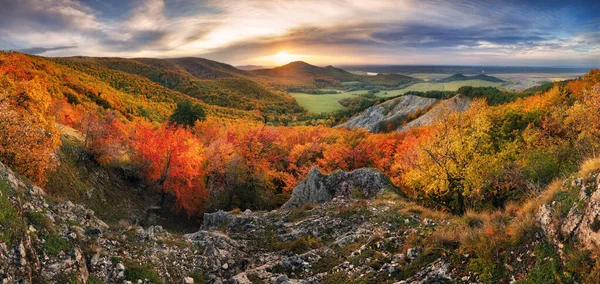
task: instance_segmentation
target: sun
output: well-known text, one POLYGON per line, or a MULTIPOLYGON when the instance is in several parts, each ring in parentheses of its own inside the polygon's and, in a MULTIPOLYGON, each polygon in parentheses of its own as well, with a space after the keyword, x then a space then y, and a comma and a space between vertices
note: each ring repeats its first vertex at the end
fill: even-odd
POLYGON ((278 63, 283 64, 291 62, 293 58, 293 56, 286 51, 284 49, 273 56, 274 61, 275 61, 278 63))

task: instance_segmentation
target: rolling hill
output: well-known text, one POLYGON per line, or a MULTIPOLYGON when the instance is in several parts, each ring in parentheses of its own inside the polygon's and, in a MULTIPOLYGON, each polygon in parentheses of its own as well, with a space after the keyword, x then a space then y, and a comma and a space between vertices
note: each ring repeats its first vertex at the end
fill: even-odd
MULTIPOLYGON (((151 81, 163 87, 198 99, 208 104, 242 110, 259 110, 264 113, 272 114, 293 113, 300 113, 305 112, 295 101, 292 97, 283 92, 273 90, 262 84, 249 79, 251 76, 245 72, 229 65, 201 58, 158 59, 144 58, 133 59, 117 58, 70 57, 49 59, 57 63, 77 69, 90 75, 104 77, 111 80, 119 80, 138 81, 143 78, 151 81)), ((120 88, 123 83, 113 82, 113 87, 120 88)))
POLYGON ((248 71, 249 74, 255 75, 255 79, 266 84, 286 90, 296 90, 299 88, 346 88, 349 86, 343 84, 351 82, 353 87, 367 88, 376 86, 380 87, 395 88, 412 84, 422 80, 399 74, 380 74, 373 76, 357 75, 332 66, 322 67, 315 66, 301 61, 297 61, 282 66, 269 69, 261 69, 248 71))
POLYGON ((479 74, 474 76, 468 76, 461 74, 454 74, 454 75, 441 79, 434 81, 437 82, 446 83, 456 81, 477 80, 481 80, 490 82, 499 83, 505 82, 505 81, 496 77, 483 74, 479 74))

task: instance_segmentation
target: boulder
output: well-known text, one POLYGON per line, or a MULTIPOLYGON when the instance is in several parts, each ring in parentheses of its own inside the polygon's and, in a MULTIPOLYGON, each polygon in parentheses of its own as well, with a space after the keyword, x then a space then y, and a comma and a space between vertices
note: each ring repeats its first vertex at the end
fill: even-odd
POLYGON ((227 222, 227 220, 229 213, 221 210, 218 211, 213 213, 205 213, 203 216, 203 226, 208 229, 209 228, 219 227, 227 222))
POLYGON ((370 168, 364 168, 358 169, 348 172, 338 170, 328 175, 322 174, 317 167, 310 169, 306 179, 300 182, 294 189, 291 197, 280 209, 289 209, 299 207, 308 204, 320 204, 331 200, 336 197, 348 197, 354 194, 367 198, 383 193, 387 190, 393 190, 399 192, 387 177, 382 173, 376 169, 370 168))

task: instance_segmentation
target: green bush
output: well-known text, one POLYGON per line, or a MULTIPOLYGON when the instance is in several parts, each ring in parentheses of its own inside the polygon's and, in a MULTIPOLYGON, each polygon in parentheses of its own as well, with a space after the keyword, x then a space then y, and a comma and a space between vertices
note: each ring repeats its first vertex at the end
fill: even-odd
POLYGON ((49 236, 46 240, 44 244, 44 248, 45 252, 49 255, 54 256, 58 255, 61 251, 66 253, 67 252, 72 248, 72 244, 66 240, 58 236, 49 236))

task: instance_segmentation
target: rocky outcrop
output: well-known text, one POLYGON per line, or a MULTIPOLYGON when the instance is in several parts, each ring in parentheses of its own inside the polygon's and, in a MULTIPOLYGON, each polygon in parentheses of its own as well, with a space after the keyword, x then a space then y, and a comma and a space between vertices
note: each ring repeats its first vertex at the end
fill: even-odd
POLYGON ((399 132, 403 132, 408 130, 414 128, 422 126, 434 124, 447 115, 452 112, 462 112, 467 110, 471 106, 472 100, 465 96, 459 94, 449 99, 441 101, 428 111, 424 114, 413 120, 404 125, 398 129, 399 132))
POLYGON ((393 99, 379 105, 373 106, 369 108, 362 113, 350 119, 337 127, 350 129, 357 128, 364 128, 371 132, 387 131, 386 126, 390 124, 394 125, 407 119, 407 117, 421 110, 422 111, 430 107, 439 101, 439 100, 431 98, 426 98, 410 95, 406 95, 393 99))
POLYGON ((358 169, 348 172, 338 170, 328 175, 323 174, 315 167, 309 171, 307 178, 299 183, 294 189, 291 198, 280 208, 285 209, 299 207, 306 204, 320 204, 331 200, 335 197, 347 197, 353 195, 364 197, 372 197, 387 190, 397 190, 390 180, 384 174, 377 170, 372 168, 364 168, 358 169))
POLYGON ((563 254, 562 248, 568 243, 576 242, 580 244, 582 249, 595 250, 600 245, 600 174, 596 173, 583 177, 576 178, 569 182, 565 182, 562 187, 560 196, 564 196, 562 199, 554 200, 549 204, 545 204, 540 207, 537 214, 537 218, 548 240, 552 243, 557 246, 562 256, 563 254))

